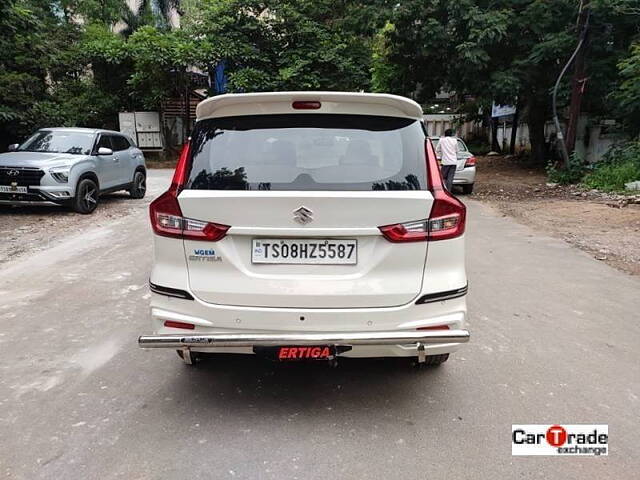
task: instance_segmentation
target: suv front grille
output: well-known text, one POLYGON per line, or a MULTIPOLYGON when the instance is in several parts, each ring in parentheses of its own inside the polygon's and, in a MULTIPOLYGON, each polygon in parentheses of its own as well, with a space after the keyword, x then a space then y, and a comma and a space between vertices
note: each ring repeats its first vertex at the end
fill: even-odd
POLYGON ((45 172, 42 170, 37 168, 21 167, 0 167, 0 185, 11 185, 15 183, 19 186, 35 186, 40 185, 40 179, 44 176, 45 172))

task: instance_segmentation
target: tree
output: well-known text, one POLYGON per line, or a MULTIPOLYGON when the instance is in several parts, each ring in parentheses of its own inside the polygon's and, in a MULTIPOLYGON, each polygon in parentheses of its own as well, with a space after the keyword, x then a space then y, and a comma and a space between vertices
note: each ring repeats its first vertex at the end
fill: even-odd
MULTIPOLYGON (((369 34, 375 27, 375 22, 354 13, 359 7, 355 2, 347 1, 337 4, 328 0, 313 1, 309 0, 295 2, 279 0, 258 1, 252 0, 201 0, 197 13, 187 10, 183 24, 190 37, 198 41, 197 66, 210 73, 220 61, 226 61, 230 91, 249 91, 299 89, 341 89, 346 90, 367 89, 370 82, 370 65, 369 34)), ((368 11, 368 7, 359 9, 368 11)))
POLYGON ((182 14, 181 4, 181 0, 138 0, 137 6, 132 8, 127 5, 122 9, 121 18, 126 27, 120 32, 127 37, 143 26, 154 26, 162 30, 167 30, 172 28, 171 19, 173 12, 182 14))
POLYGON ((617 91, 613 92, 613 97, 617 102, 621 118, 622 117, 629 132, 636 136, 640 135, 640 43, 634 43, 630 49, 630 54, 618 64, 619 73, 622 80, 617 91))
MULTIPOLYGON (((386 58, 397 72, 394 84, 379 87, 414 97, 419 100, 430 98, 443 87, 456 92, 461 96, 469 95, 486 110, 494 100, 499 104, 520 102, 523 117, 528 123, 532 148, 532 159, 542 164, 545 160, 545 124, 550 118, 550 92, 559 72, 575 46, 577 34, 575 25, 578 3, 572 0, 557 0, 552 2, 541 0, 461 0, 457 2, 421 1, 402 2, 394 9, 390 20, 394 27, 386 34, 389 47, 386 58)), ((587 67, 589 83, 584 105, 591 113, 596 114, 610 110, 608 95, 616 81, 615 65, 638 25, 628 12, 635 0, 615 0, 613 9, 608 0, 591 0, 592 22, 587 67)), ((565 81, 560 96, 560 104, 566 104, 568 88, 565 81)))
POLYGON ((4 149, 6 145, 20 140, 41 122, 49 120, 40 113, 41 102, 45 101, 50 97, 47 85, 48 68, 53 62, 52 52, 49 46, 50 42, 58 36, 60 24, 52 14, 50 5, 43 0, 10 0, 3 3, 0 9, 0 48, 3 53, 0 57, 0 148, 4 149))

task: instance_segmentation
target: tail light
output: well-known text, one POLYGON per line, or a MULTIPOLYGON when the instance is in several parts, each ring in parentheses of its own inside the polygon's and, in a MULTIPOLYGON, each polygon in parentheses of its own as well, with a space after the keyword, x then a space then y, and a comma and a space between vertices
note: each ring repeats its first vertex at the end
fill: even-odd
POLYGON ((475 166, 476 164, 476 157, 474 156, 472 156, 468 158, 465 163, 465 167, 475 166))
POLYGON ((178 196, 184 185, 188 168, 187 164, 189 155, 189 144, 185 144, 179 160, 169 190, 150 203, 150 217, 153 230, 157 235, 192 240, 200 240, 214 242, 223 239, 230 226, 183 217, 178 200, 178 196))
POLYGON ((378 227, 387 240, 396 243, 443 240, 455 238, 460 236, 465 232, 466 208, 462 203, 444 188, 440 171, 432 145, 427 138, 425 145, 425 151, 427 159, 427 167, 428 185, 434 199, 428 219, 414 221, 378 227))

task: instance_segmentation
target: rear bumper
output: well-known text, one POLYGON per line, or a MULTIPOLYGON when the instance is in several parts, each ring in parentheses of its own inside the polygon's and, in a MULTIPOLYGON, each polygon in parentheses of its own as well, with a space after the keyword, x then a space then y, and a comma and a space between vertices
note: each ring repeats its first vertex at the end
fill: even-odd
POLYGON ((322 345, 343 346, 414 345, 423 345, 456 344, 469 342, 470 333, 466 330, 443 330, 441 331, 397 331, 375 332, 333 332, 311 333, 262 333, 248 334, 243 333, 203 334, 176 334, 144 335, 139 337, 138 343, 141 348, 168 348, 172 349, 189 348, 244 347, 266 347, 287 345, 304 346, 322 345))
POLYGON ((455 172, 454 179, 453 183, 456 185, 471 184, 475 183, 476 167, 472 166, 473 167, 466 167, 463 169, 455 172))

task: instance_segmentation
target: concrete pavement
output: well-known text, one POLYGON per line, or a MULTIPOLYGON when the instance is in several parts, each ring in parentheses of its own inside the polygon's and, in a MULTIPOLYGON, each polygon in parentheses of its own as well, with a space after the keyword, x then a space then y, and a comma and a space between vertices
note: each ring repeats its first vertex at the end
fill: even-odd
MULTIPOLYGON (((640 353, 640 281, 617 271, 558 241, 518 224, 483 205, 469 199, 468 258, 472 341, 440 368, 418 372, 389 361, 342 361, 337 369, 305 364, 278 366, 248 358, 207 360, 193 369, 181 364, 174 352, 138 350, 136 336, 149 330, 147 279, 152 249, 145 201, 131 215, 71 237, 49 249, 0 267, 0 477, 21 479, 212 478, 437 478, 635 478, 639 469, 640 353), (609 423, 611 456, 599 458, 511 457, 511 423, 609 423)), ((149 181, 151 196, 160 192, 170 180, 168 171, 152 171, 149 181)))

